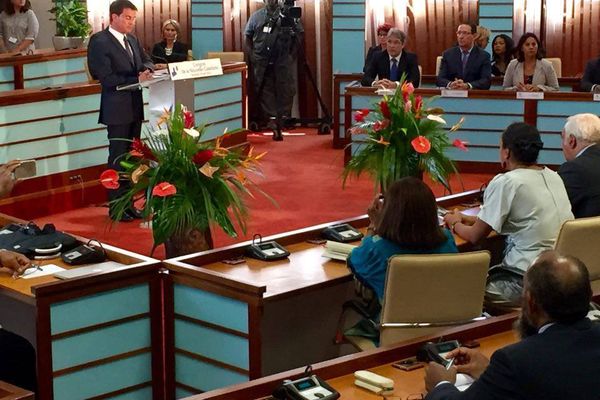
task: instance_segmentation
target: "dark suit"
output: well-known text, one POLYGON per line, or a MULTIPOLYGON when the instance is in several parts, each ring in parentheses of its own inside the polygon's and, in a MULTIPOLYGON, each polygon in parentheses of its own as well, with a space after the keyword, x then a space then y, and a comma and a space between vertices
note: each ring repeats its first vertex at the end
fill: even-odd
MULTIPOLYGON (((361 83, 364 86, 371 86, 377 76, 381 79, 390 79, 390 56, 387 51, 383 51, 376 54, 374 60, 369 65, 367 70, 363 76, 361 83)), ((420 75, 418 67, 417 55, 403 50, 398 65, 398 78, 399 80, 403 73, 407 73, 406 81, 413 83, 413 86, 418 87, 420 80, 420 75)))
POLYGON ((586 65, 585 71, 580 84, 582 90, 588 92, 592 90, 593 85, 600 84, 600 58, 599 58, 588 61, 586 65))
POLYGON ((365 63, 363 68, 363 72, 364 74, 367 70, 369 66, 373 61, 376 55, 382 52, 381 44, 376 46, 373 46, 369 48, 365 61, 365 63))
POLYGON ((565 185, 571 203, 573 215, 577 218, 596 216, 600 216, 600 145, 596 144, 588 148, 579 156, 572 161, 568 161, 561 165, 558 171, 565 185))
POLYGON ((489 89, 491 85, 491 65, 489 53, 477 46, 473 47, 470 54, 463 75, 461 56, 462 56, 460 47, 456 46, 447 50, 443 53, 439 72, 436 84, 440 87, 447 87, 448 84, 456 79, 461 79, 466 83, 470 83, 473 89, 489 89))
POLYGON ((4 329, 0 328, 0 380, 4 381, 28 390, 35 392, 37 387, 36 370, 36 360, 35 351, 33 347, 25 338, 4 329))
POLYGON ((465 392, 459 392, 451 383, 440 384, 427 395, 426 400, 458 399, 463 400, 558 400, 572 399, 583 400, 600 400, 600 387, 597 380, 600 375, 600 326, 585 318, 571 325, 552 324, 545 332, 530 337, 495 352, 487 369, 465 392))
POLYGON ((151 55, 153 59, 156 63, 167 63, 180 62, 187 61, 189 47, 185 43, 177 42, 177 41, 173 43, 173 49, 171 55, 166 55, 166 41, 162 41, 154 45, 151 55))
MULTIPOLYGON (((92 76, 100 81, 102 87, 99 122, 107 126, 109 145, 108 167, 117 170, 122 170, 119 157, 129 151, 131 143, 120 139, 132 139, 140 136, 142 122, 144 118, 142 94, 141 90, 127 91, 116 91, 117 86, 127 84, 137 83, 139 72, 149 69, 153 69, 153 65, 137 38, 132 35, 127 35, 133 55, 133 62, 123 46, 107 28, 93 35, 90 39, 88 47, 88 67, 92 76)), ((109 190, 109 196, 111 200, 120 196, 128 188, 122 185, 119 190, 109 190)))

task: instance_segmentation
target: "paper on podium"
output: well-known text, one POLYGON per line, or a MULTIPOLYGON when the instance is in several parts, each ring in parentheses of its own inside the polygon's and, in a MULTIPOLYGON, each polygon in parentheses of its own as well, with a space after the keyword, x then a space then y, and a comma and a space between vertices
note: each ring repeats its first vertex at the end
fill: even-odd
POLYGON ((118 85, 116 89, 118 91, 132 91, 139 90, 143 88, 147 88, 158 82, 170 79, 168 74, 161 74, 159 75, 155 74, 152 79, 141 82, 137 82, 132 84, 118 85))

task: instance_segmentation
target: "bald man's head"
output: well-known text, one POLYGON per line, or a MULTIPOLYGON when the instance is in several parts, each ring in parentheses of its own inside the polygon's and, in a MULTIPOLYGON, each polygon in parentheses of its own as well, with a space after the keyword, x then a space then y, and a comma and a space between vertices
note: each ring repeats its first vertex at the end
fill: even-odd
POLYGON ((561 255, 554 251, 546 251, 539 256, 528 270, 525 276, 525 281, 524 289, 553 322, 569 323, 581 319, 587 315, 592 294, 587 267, 581 261, 574 257, 561 255))

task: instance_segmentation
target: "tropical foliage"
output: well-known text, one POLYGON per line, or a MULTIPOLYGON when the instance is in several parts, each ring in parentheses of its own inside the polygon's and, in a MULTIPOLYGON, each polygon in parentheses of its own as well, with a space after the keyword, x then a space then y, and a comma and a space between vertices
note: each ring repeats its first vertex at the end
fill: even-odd
POLYGON ((234 221, 245 233, 247 208, 241 196, 251 194, 249 187, 259 190, 248 177, 248 172, 259 173, 259 160, 265 153, 255 155, 251 147, 246 155, 242 149, 225 148, 221 145, 224 135, 212 141, 201 141, 205 130, 204 126, 194 128, 194 114, 178 104, 173 113, 166 112, 159 121, 157 130, 146 134, 145 140, 134 139, 131 150, 120 163, 124 168, 123 172, 108 170, 102 173, 101 182, 108 189, 118 188, 122 179, 132 182, 125 195, 114 201, 114 214, 119 219, 133 203, 142 213, 143 217, 152 221, 154 248, 174 235, 180 235, 192 229, 207 230, 212 223, 217 224, 230 236, 237 236, 234 221))
MULTIPOLYGON (((451 142, 447 132, 443 127, 446 123, 442 116, 444 111, 439 108, 431 108, 430 104, 435 98, 425 99, 415 94, 412 83, 406 83, 403 75, 398 90, 391 96, 386 96, 374 106, 374 110, 364 109, 354 113, 355 124, 351 129, 352 134, 364 135, 354 139, 352 143, 358 143, 359 147, 352 156, 343 173, 344 184, 351 175, 359 176, 365 171, 374 178, 378 190, 384 191, 395 181, 406 176, 421 176, 425 172, 435 181, 439 182, 450 190, 448 179, 450 174, 457 172, 454 162, 444 153, 448 147, 455 146, 466 151, 466 143, 457 138, 451 142)), ((462 123, 462 119, 450 129, 450 133, 456 131, 462 123)))
POLYGON ((85 5, 78 0, 54 0, 55 6, 49 11, 55 15, 54 19, 56 22, 56 28, 57 36, 74 37, 85 37, 92 31, 91 26, 88 22, 88 12, 85 5))

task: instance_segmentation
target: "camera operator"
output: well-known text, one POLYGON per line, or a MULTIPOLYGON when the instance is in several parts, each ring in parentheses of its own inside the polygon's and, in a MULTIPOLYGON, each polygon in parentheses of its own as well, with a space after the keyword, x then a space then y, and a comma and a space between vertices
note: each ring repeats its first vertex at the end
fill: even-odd
POLYGON ((249 19, 245 28, 245 47, 246 59, 250 61, 253 72, 254 86, 259 106, 258 112, 263 114, 254 119, 259 121, 275 117, 279 122, 291 115, 293 100, 296 90, 296 59, 297 46, 301 45, 302 41, 303 28, 299 20, 301 10, 297 7, 293 7, 294 0, 284 0, 282 5, 278 0, 264 0, 266 6, 253 13, 249 19))

